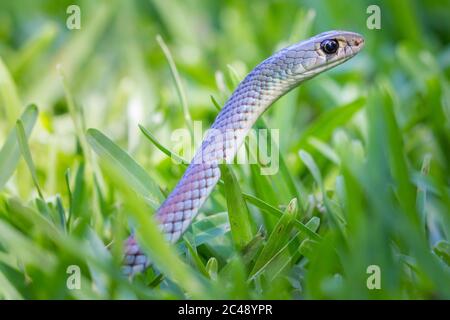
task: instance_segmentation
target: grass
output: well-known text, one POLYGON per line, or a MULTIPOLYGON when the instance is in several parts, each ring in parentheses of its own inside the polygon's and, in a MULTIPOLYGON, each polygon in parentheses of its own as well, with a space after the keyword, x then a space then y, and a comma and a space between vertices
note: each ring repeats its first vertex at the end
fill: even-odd
POLYGON ((450 299, 450 253, 449 122, 450 26, 441 2, 397 1, 381 5, 382 30, 367 30, 367 2, 291 1, 226 2, 154 1, 78 1, 82 14, 82 30, 69 30, 65 27, 66 9, 71 2, 30 1, 22 0, 0 5, 0 299, 219 299, 450 299), (355 59, 314 79, 280 99, 254 127, 279 129, 279 143, 269 150, 280 150, 279 170, 275 175, 261 176, 262 163, 223 166, 221 181, 181 240, 172 246, 164 241, 152 215, 185 171, 186 160, 170 138, 174 129, 194 130, 192 121, 201 121, 206 130, 237 84, 251 68, 278 48, 328 29, 346 29, 362 33, 366 39, 366 47, 355 59), (122 243, 133 229, 144 251, 155 262, 152 268, 130 280, 121 275, 122 243), (381 270, 381 290, 369 290, 367 284, 372 264, 381 270), (70 265, 80 267, 80 289, 70 289, 67 285, 70 265))

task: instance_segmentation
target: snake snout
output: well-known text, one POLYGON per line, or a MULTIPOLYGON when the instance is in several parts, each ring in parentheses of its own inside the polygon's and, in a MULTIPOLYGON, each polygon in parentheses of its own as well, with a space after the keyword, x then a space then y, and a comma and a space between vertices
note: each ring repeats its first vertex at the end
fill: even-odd
POLYGON ((363 36, 359 34, 355 33, 352 33, 350 37, 348 37, 347 41, 348 45, 352 47, 353 51, 354 50, 356 49, 357 51, 361 50, 364 46, 365 41, 363 36))
POLYGON ((359 46, 364 44, 364 38, 360 37, 362 38, 358 38, 354 40, 354 45, 359 46))
POLYGON ((353 40, 353 44, 352 44, 353 46, 358 48, 360 49, 364 46, 364 42, 365 42, 363 37, 358 37, 353 40))

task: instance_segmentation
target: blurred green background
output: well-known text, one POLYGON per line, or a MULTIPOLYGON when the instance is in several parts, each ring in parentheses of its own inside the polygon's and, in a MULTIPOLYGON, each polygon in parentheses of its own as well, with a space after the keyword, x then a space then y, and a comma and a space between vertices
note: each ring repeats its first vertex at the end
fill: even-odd
POLYGON ((177 299, 194 298, 335 299, 450 299, 450 139, 450 83, 450 18, 448 1, 193 1, 18 1, 0 3, 0 232, 0 299, 99 299, 144 298, 177 299), (366 46, 357 57, 295 89, 272 106, 256 126, 280 129, 280 170, 275 176, 260 176, 259 164, 224 167, 224 185, 217 187, 182 240, 169 248, 157 231, 150 214, 185 171, 184 165, 175 165, 167 154, 172 148, 171 133, 176 129, 189 127, 189 119, 201 121, 205 130, 218 114, 215 105, 222 106, 237 84, 255 65, 282 47, 335 28, 364 34, 366 46), (121 275, 122 244, 131 225, 136 226, 141 245, 156 264, 145 273, 129 280, 121 275), (81 8, 81 30, 70 30, 66 27, 67 7, 75 3, 81 8), (373 3, 381 8, 381 30, 367 29, 367 7, 373 3), (372 265, 379 266, 380 288, 370 289, 375 283, 372 265), (81 283, 77 290, 77 281, 69 266, 78 266, 81 283))

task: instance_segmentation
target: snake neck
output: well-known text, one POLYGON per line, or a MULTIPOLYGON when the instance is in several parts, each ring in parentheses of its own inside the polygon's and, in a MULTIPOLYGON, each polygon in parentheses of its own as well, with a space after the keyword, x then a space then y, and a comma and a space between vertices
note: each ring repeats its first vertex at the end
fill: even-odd
POLYGON ((234 110, 238 113, 250 113, 257 118, 272 104, 282 96, 298 85, 301 79, 291 74, 288 68, 280 64, 278 57, 272 57, 262 62, 252 70, 238 86, 226 103, 222 111, 218 116, 212 127, 221 127, 220 121, 230 110, 234 110))
POLYGON ((272 58, 265 61, 260 64, 251 72, 247 76, 238 86, 216 118, 211 128, 206 135, 201 147, 194 157, 192 162, 197 164, 202 163, 216 164, 224 162, 231 163, 249 131, 262 113, 274 102, 297 85, 299 81, 287 72, 283 71, 282 67, 276 63, 277 60, 272 58))

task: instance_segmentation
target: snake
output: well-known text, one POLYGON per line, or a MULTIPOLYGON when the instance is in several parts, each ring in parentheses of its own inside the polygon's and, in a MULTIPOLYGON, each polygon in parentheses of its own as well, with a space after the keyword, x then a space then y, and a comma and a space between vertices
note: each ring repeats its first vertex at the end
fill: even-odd
MULTIPOLYGON (((155 219, 168 242, 175 243, 189 226, 219 180, 221 174, 220 167, 221 163, 231 163, 251 128, 257 120, 274 102, 301 83, 348 60, 357 54, 364 47, 364 39, 362 35, 353 32, 333 30, 321 33, 306 40, 294 44, 280 50, 256 66, 239 84, 223 106, 179 182, 155 212, 155 219)), ((130 276, 143 271, 151 265, 151 261, 140 248, 133 233, 125 242, 123 267, 123 274, 130 276)))

